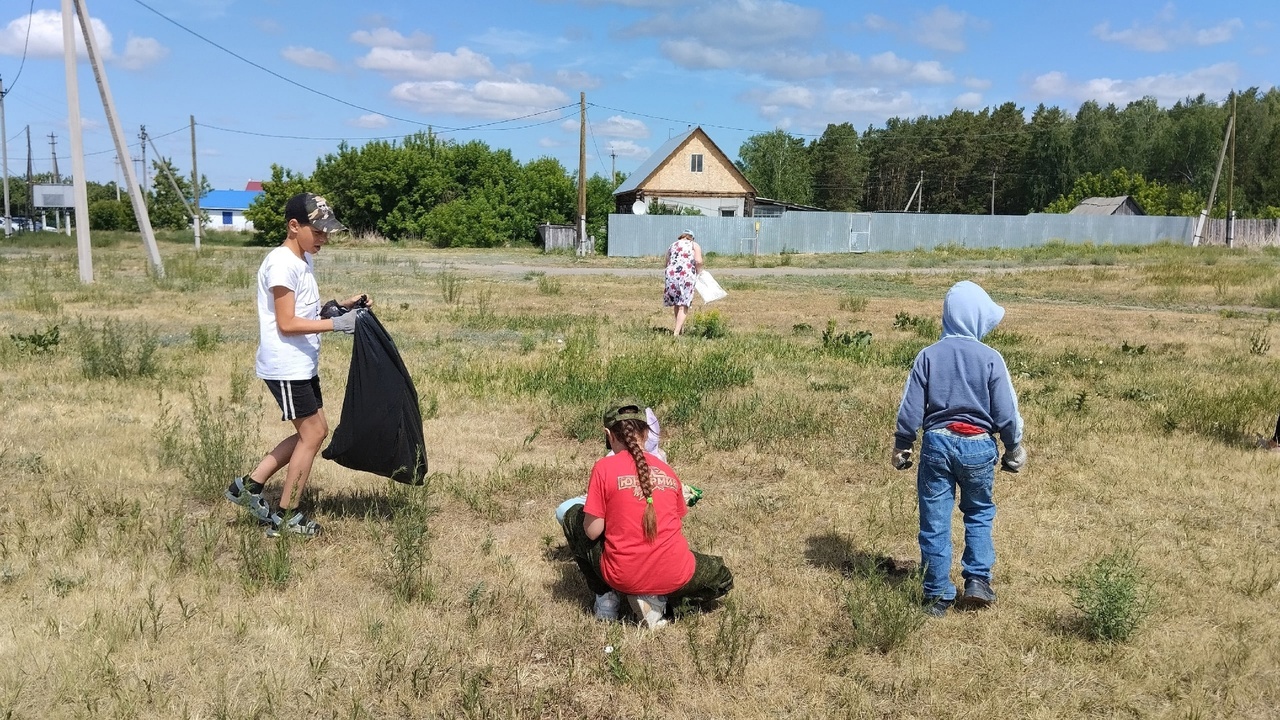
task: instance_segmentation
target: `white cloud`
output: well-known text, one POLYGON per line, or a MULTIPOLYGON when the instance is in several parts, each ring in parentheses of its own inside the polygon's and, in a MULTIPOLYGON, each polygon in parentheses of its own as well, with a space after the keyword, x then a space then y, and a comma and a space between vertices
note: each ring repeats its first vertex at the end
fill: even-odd
POLYGON ((374 129, 385 128, 390 124, 390 120, 381 114, 373 113, 362 115, 356 118, 347 120, 346 124, 350 126, 368 129, 374 129))
POLYGON ((970 89, 978 91, 984 91, 990 89, 992 86, 992 81, 985 79, 973 77, 966 77, 963 81, 964 86, 970 89))
POLYGON ((629 158, 646 158, 653 153, 650 148, 640 146, 632 140, 619 140, 610 142, 607 149, 614 154, 620 157, 629 158))
POLYGON ((942 4, 926 14, 918 15, 914 20, 909 36, 920 44, 933 49, 949 52, 961 52, 966 49, 965 34, 966 29, 986 29, 987 23, 962 11, 954 11, 942 4))
POLYGON ((1151 95, 1164 104, 1203 94, 1213 97, 1227 94, 1240 77, 1239 68, 1233 63, 1219 63, 1182 74, 1169 73, 1126 80, 1109 78, 1097 78, 1076 82, 1063 72, 1056 71, 1037 76, 1031 84, 1032 93, 1044 99, 1068 99, 1076 101, 1095 100, 1102 104, 1113 103, 1120 105, 1151 95))
POLYGON ((339 67, 338 63, 332 56, 325 52, 308 47, 294 46, 288 46, 281 51, 282 57, 294 64, 306 68, 317 69, 332 72, 337 71, 339 67))
POLYGON ((831 115, 867 114, 877 117, 901 116, 917 114, 915 100, 909 92, 903 91, 894 93, 884 91, 878 88, 836 88, 829 91, 822 102, 822 110, 831 115))
POLYGON ((460 47, 454 52, 434 52, 384 47, 372 47, 368 54, 356 60, 360 67, 388 74, 434 80, 453 80, 490 77, 495 74, 495 69, 488 57, 477 53, 465 47, 460 47))
POLYGON ((446 114, 484 118, 505 118, 544 111, 568 103, 567 95, 555 87, 530 83, 483 80, 472 85, 451 81, 417 82, 404 82, 393 87, 390 94, 392 98, 425 114, 446 114))
POLYGON ((526 31, 495 28, 489 28, 486 32, 474 38, 474 44, 499 54, 516 55, 530 55, 543 51, 560 47, 566 44, 566 39, 545 37, 526 31))
POLYGON ((750 49, 757 50, 791 46, 796 42, 810 39, 818 35, 822 28, 822 12, 780 0, 716 0, 712 2, 692 6, 691 10, 679 13, 661 13, 624 28, 622 35, 628 37, 667 37, 722 48, 750 49))
POLYGON ((597 135, 614 138, 624 138, 643 139, 650 137, 650 130, 642 120, 631 118, 626 118, 615 114, 602 123, 592 124, 597 135))
POLYGON ((126 42, 124 54, 119 59, 119 64, 123 67, 130 70, 138 70, 160 61, 169 55, 169 50, 153 38, 137 37, 130 35, 126 42))
POLYGON ((954 106, 959 109, 970 110, 979 110, 984 107, 984 103, 982 94, 978 92, 966 92, 956 97, 953 101, 954 106))
POLYGON ((601 79, 586 72, 564 69, 556 70, 554 77, 554 82, 558 85, 574 89, 583 90, 590 90, 598 88, 602 85, 601 79))
POLYGON ((1230 18, 1212 26, 1199 28, 1192 27, 1188 22, 1177 23, 1173 7, 1170 3, 1157 14, 1155 21, 1149 24, 1141 24, 1136 22, 1127 29, 1113 30, 1108 20, 1093 27, 1093 34, 1102 41, 1118 43, 1143 52, 1162 52, 1188 46, 1207 46, 1229 42, 1244 25, 1240 18, 1230 18))
POLYGON ((357 30, 348 37, 353 42, 371 47, 382 47, 404 49, 424 49, 432 46, 432 37, 416 30, 411 35, 406 36, 395 30, 385 27, 379 27, 372 30, 357 30))
POLYGON ((874 14, 868 14, 864 19, 864 26, 868 29, 875 32, 894 31, 898 29, 897 25, 888 19, 882 16, 874 14))
MULTIPOLYGON (((52 10, 39 10, 29 16, 23 15, 9 22, 0 32, 0 55, 21 56, 26 45, 29 57, 46 58, 61 58, 63 50, 62 22, 60 12, 52 10), (28 41, 28 23, 30 27, 30 36, 28 41)), ((90 24, 103 61, 117 62, 126 69, 138 70, 167 56, 168 50, 156 40, 152 38, 130 36, 126 44, 124 56, 117 56, 113 47, 113 36, 104 22, 96 17, 91 17, 90 24)), ((82 36, 77 23, 75 34, 77 55, 82 58, 87 57, 82 36)))

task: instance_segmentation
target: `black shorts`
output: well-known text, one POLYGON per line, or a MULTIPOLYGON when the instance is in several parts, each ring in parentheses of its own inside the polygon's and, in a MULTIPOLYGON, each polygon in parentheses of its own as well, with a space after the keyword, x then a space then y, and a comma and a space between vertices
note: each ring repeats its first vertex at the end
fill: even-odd
POLYGON ((317 375, 309 380, 264 380, 282 411, 282 420, 293 420, 305 418, 315 414, 323 407, 323 401, 320 380, 317 375))

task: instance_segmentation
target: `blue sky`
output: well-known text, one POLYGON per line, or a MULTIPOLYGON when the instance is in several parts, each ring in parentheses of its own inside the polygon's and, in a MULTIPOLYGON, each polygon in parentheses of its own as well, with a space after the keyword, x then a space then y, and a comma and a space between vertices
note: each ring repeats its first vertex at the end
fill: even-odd
MULTIPOLYGON (((144 123, 162 152, 190 171, 188 115, 196 116, 200 169, 216 188, 242 188, 246 180, 266 177, 272 162, 306 172, 343 137, 356 144, 372 137, 399 137, 431 125, 460 140, 479 139, 528 160, 548 154, 577 169, 578 91, 588 93, 588 172, 606 174, 614 152, 618 171, 629 172, 673 133, 699 123, 731 157, 748 135, 781 127, 798 134, 820 134, 828 122, 852 122, 860 131, 889 117, 941 113, 1014 101, 1029 111, 1042 102, 1074 110, 1087 99, 1120 104, 1150 94, 1166 106, 1189 94, 1223 98, 1233 88, 1272 87, 1280 74, 1280 3, 1268 0, 1211 3, 1123 2, 852 2, 833 0, 495 0, 456 2, 376 0, 145 0, 88 0, 116 104, 132 143, 144 123), (304 87, 299 87, 199 40, 175 22, 304 87)), ((60 171, 70 171, 59 2, 36 0, 0 0, 0 74, 5 84, 10 173, 26 171, 24 127, 30 124, 36 172, 52 169, 49 133, 57 134, 60 171)), ((114 152, 87 62, 80 62, 80 86, 88 176, 104 182, 115 177, 114 152)))

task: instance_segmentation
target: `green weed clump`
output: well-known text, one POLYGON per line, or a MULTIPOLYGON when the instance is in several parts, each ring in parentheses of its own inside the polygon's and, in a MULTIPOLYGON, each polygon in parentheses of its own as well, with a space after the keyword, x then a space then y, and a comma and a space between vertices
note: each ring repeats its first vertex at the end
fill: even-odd
POLYGON ((60 328, 56 324, 48 327, 43 331, 35 331, 29 334, 10 334, 10 338, 15 347, 20 353, 33 355, 51 352, 60 344, 60 328))
POLYGON ((561 280, 544 274, 538 277, 537 282, 538 292, 543 295, 560 295, 563 289, 563 284, 561 280))
POLYGON ((855 313, 859 313, 865 310, 868 304, 868 300, 865 296, 849 293, 839 299, 838 306, 840 310, 855 313))
POLYGON ((217 502, 230 479, 244 472, 253 458, 250 449, 256 441, 256 417, 249 407, 219 397, 215 403, 202 383, 190 392, 190 417, 175 417, 170 406, 163 407, 154 429, 158 445, 158 458, 160 466, 178 469, 187 480, 194 497, 200 501, 217 502))
POLYGON ((287 585, 293 573, 291 546, 294 541, 289 533, 283 533, 280 537, 264 542, 260 530, 255 527, 241 535, 239 549, 240 568, 242 585, 247 593, 253 594, 266 587, 278 589, 287 585))
POLYGON ((941 334, 941 328, 938 320, 930 317, 912 315, 904 311, 900 311, 895 316, 893 327, 900 330, 909 330, 914 332, 920 337, 926 339, 937 339, 941 334))
POLYGON ((1121 549, 1112 552, 1087 565, 1071 578, 1071 585, 1074 591, 1073 606, 1083 614, 1083 628, 1086 635, 1093 640, 1111 643, 1122 643, 1130 638, 1153 609, 1153 589, 1131 550, 1121 549))
POLYGON ((388 559, 391 580, 390 588, 394 597, 401 602, 429 601, 433 596, 432 583, 426 571, 430 555, 430 530, 429 519, 433 512, 430 502, 430 486, 409 487, 393 484, 390 499, 392 503, 391 537, 388 559))
POLYGON ((449 305, 458 305, 461 301, 465 280, 461 274, 449 269, 439 271, 436 280, 444 302, 449 305))
POLYGON ((1243 384, 1223 390, 1180 387, 1169 399, 1159 420, 1166 431, 1183 430, 1215 439, 1228 444, 1252 445, 1253 431, 1258 424, 1274 417, 1275 408, 1280 405, 1280 387, 1268 379, 1259 383, 1243 384))
POLYGON ((726 337, 729 333, 728 322, 719 310, 694 311, 684 330, 685 334, 706 339, 717 339, 726 337))
POLYGON ((1255 301, 1258 306, 1274 309, 1280 309, 1280 283, 1258 292, 1255 301))
POLYGON ((855 651, 867 651, 886 653, 905 645, 926 622, 926 616, 922 610, 922 593, 918 575, 898 582, 892 582, 881 572, 870 572, 865 577, 857 578, 842 589, 841 614, 837 623, 832 648, 837 654, 855 651))
POLYGON ((864 355, 869 351, 872 341, 872 333, 864 330, 858 330, 853 333, 845 332, 837 333, 837 325, 835 319, 829 319, 821 338, 822 348, 829 352, 845 354, 864 355))
POLYGON ((190 337, 194 348, 199 352, 209 352, 215 349, 223 342, 224 338, 220 326, 215 325, 210 327, 202 325, 197 325, 190 330, 190 337))
POLYGON ((745 608, 737 600, 730 598, 725 603, 718 617, 714 632, 707 636, 703 628, 711 622, 699 612, 677 612, 680 624, 685 626, 687 644, 694 667, 700 676, 713 678, 716 682, 736 684, 741 682, 750 658, 751 651, 763 627, 763 614, 745 608))
POLYGON ((98 326, 81 323, 77 326, 78 346, 84 378, 93 379, 105 377, 124 379, 154 376, 158 370, 157 352, 159 344, 157 334, 144 324, 123 324, 111 319, 98 326))

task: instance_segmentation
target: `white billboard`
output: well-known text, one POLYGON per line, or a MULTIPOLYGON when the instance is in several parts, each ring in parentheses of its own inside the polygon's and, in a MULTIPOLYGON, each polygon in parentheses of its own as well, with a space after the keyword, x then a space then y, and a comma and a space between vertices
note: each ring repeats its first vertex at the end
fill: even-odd
POLYGON ((74 208, 73 186, 56 184, 33 184, 32 189, 32 196, 35 208, 74 208))

